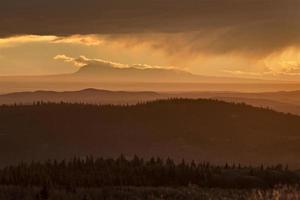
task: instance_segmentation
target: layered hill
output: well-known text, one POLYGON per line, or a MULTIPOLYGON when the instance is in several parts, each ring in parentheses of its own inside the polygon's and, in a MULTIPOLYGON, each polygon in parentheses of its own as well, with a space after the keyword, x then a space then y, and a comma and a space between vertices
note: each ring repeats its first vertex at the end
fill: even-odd
POLYGON ((129 91, 114 91, 94 89, 91 88, 77 91, 65 91, 61 92, 51 91, 46 91, 24 92, 12 93, 0 95, 0 105, 7 104, 31 104, 38 101, 59 103, 60 102, 77 103, 100 104, 112 104, 116 105, 133 104, 150 101, 161 99, 178 98, 187 98, 196 99, 201 98, 222 100, 227 102, 244 103, 258 107, 269 108, 281 112, 290 113, 300 115, 300 91, 280 92, 258 93, 225 92, 184 92, 174 93, 143 91, 139 92, 129 91))
POLYGON ((227 103, 214 100, 200 100, 175 99, 171 100, 163 100, 129 106, 115 106, 111 105, 103 106, 76 104, 44 104, 17 106, 0 106, 0 163, 3 165, 20 161, 41 160, 52 158, 60 159, 86 155, 105 156, 113 157, 122 154, 129 156, 137 155, 145 157, 156 156, 166 157, 170 156, 179 160, 183 158, 187 159, 204 160, 214 162, 239 162, 245 164, 276 163, 286 163, 294 167, 300 167, 298 159, 300 152, 300 117, 288 114, 277 113, 273 111, 240 104, 227 103))

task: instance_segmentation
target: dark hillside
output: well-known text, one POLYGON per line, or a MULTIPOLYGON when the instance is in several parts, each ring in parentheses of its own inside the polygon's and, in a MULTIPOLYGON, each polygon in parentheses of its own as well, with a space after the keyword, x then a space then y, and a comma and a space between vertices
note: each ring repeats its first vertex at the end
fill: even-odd
POLYGON ((178 159, 184 158, 188 160, 206 160, 212 162, 236 162, 257 164, 264 163, 268 164, 287 163, 291 166, 300 167, 298 159, 300 152, 300 117, 292 115, 279 113, 269 110, 249 106, 242 104, 225 103, 220 101, 208 100, 173 99, 157 101, 131 106, 101 106, 78 104, 62 104, 40 103, 29 106, 0 106, 0 161, 2 165, 22 160, 41 160, 51 158, 60 159, 86 155, 117 156, 122 153, 129 156, 136 154, 143 157, 158 156, 165 157, 169 156, 178 159))

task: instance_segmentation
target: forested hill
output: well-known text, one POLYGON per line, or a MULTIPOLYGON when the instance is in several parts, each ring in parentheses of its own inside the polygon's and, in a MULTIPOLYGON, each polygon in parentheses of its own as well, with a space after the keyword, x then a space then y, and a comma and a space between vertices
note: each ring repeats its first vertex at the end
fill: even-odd
POLYGON ((41 162, 21 163, 15 166, 10 166, 0 169, 0 190, 2 185, 30 187, 34 186, 50 188, 66 188, 67 191, 75 191, 79 188, 93 188, 135 186, 140 187, 167 187, 198 186, 208 188, 227 188, 243 189, 263 188, 261 189, 273 188, 281 184, 292 186, 299 184, 300 178, 298 174, 281 165, 273 166, 267 166, 261 165, 257 167, 225 164, 221 166, 212 165, 206 162, 187 162, 184 160, 176 163, 171 159, 152 158, 147 160, 135 156, 131 159, 127 159, 122 155, 116 159, 106 158, 94 158, 90 156, 85 158, 74 158, 67 160, 60 161, 54 160, 49 160, 45 162, 41 162))
POLYGON ((232 162, 246 164, 275 164, 279 163, 288 164, 292 167, 300 167, 300 162, 298 158, 300 154, 300 117, 292 115, 279 113, 269 110, 249 106, 242 104, 235 104, 212 100, 170 99, 129 106, 112 106, 108 105, 102 106, 79 104, 68 104, 38 103, 34 105, 0 106, 0 162, 2 166, 22 160, 27 161, 33 160, 60 159, 89 155, 113 157, 123 154, 127 156, 135 155, 146 157, 157 156, 166 157, 170 156, 178 160, 182 158, 215 162, 232 162))

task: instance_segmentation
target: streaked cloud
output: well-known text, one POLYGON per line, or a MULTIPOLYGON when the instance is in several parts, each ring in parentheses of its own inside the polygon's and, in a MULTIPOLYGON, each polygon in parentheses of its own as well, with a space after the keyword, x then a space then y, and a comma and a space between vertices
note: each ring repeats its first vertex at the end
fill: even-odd
POLYGON ((131 64, 133 65, 119 63, 105 60, 101 59, 94 59, 88 58, 85 56, 80 56, 77 58, 70 57, 63 54, 59 55, 57 55, 52 59, 57 60, 61 60, 67 63, 70 63, 74 65, 74 66, 81 67, 88 65, 96 65, 100 67, 102 66, 114 68, 128 68, 147 69, 176 69, 176 67, 170 66, 154 66, 147 64, 131 64))
POLYGON ((70 35, 72 36, 64 37, 57 37, 50 42, 52 43, 59 44, 63 43, 68 44, 78 44, 90 46, 95 46, 99 45, 105 41, 99 37, 98 37, 94 35, 70 35))
POLYGON ((46 36, 28 35, 24 35, 22 36, 17 36, 5 38, 0 38, 0 48, 3 47, 7 47, 14 46, 18 44, 28 43, 33 42, 50 42, 55 40, 58 38, 55 36, 46 36))
POLYGON ((83 66, 95 64, 100 65, 108 66, 114 68, 124 68, 129 66, 124 64, 108 61, 100 59, 91 59, 84 56, 81 56, 77 58, 73 58, 65 55, 58 55, 53 58, 56 60, 63 60, 64 62, 71 63, 78 67, 82 67, 83 66))
POLYGON ((81 62, 81 59, 77 59, 70 57, 69 57, 65 55, 56 55, 54 58, 54 60, 61 60, 67 63, 71 63, 75 66, 80 67, 87 65, 86 64, 85 62, 81 62))
POLYGON ((75 35, 60 37, 52 35, 23 35, 19 36, 14 36, 6 38, 0 38, 0 48, 7 47, 9 47, 19 45, 26 43, 42 42, 46 42, 52 44, 77 44, 89 46, 95 46, 99 45, 104 42, 104 40, 94 35, 75 35))
POLYGON ((246 76, 251 77, 249 76, 256 77, 263 77, 261 78, 274 77, 291 76, 295 76, 299 77, 300 75, 300 66, 297 68, 287 70, 275 71, 266 71, 258 72, 248 71, 234 70, 236 71, 230 70, 225 70, 226 73, 238 76, 246 76))

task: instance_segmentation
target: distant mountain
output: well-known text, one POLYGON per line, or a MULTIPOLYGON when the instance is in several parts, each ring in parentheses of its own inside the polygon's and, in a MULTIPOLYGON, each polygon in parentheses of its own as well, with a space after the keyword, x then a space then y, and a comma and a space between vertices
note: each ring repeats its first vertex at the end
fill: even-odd
POLYGON ((63 92, 45 91, 23 92, 0 95, 0 105, 5 104, 31 104, 38 101, 51 102, 87 103, 92 104, 133 104, 160 99, 177 98, 188 98, 197 99, 201 98, 212 99, 216 99, 230 102, 245 103, 254 106, 267 108, 282 112, 300 115, 300 91, 263 93, 249 93, 227 92, 189 92, 173 93, 151 92, 141 91, 143 92, 116 91, 100 90, 91 88, 78 91, 67 91, 63 92))
POLYGON ((26 161, 53 158, 58 159, 89 155, 115 157, 122 153, 126 156, 131 156, 135 154, 145 157, 155 156, 180 158, 220 162, 239 162, 244 164, 279 163, 286 163, 293 167, 300 167, 300 162, 298 158, 300 153, 300 116, 279 113, 264 109, 238 104, 234 104, 211 100, 192 100, 182 99, 180 100, 165 100, 130 106, 101 106, 78 104, 39 104, 32 106, 0 106, 0 161, 2 165, 22 160, 26 161))
POLYGON ((151 68, 135 66, 127 67, 120 68, 109 65, 98 64, 89 64, 81 68, 75 73, 71 76, 74 78, 75 77, 79 79, 85 79, 97 81, 120 82, 149 82, 153 83, 158 82, 178 82, 176 83, 185 82, 215 82, 213 83, 228 82, 234 83, 243 82, 269 82, 265 80, 251 79, 242 78, 224 77, 205 76, 199 75, 194 74, 187 71, 177 69, 167 68, 151 68))
POLYGON ((50 90, 50 91, 67 90, 81 90, 85 88, 99 88, 107 90, 144 91, 245 91, 247 92, 252 91, 257 92, 262 91, 295 90, 300 90, 300 83, 288 81, 270 80, 252 79, 232 77, 213 76, 209 76, 194 74, 183 70, 172 68, 159 68, 135 65, 128 67, 118 67, 108 64, 90 63, 73 73, 52 75, 30 76, 12 76, 0 77, 0 94, 23 91, 50 90))
POLYGON ((0 104, 31 104, 35 102, 41 101, 48 102, 61 102, 78 103, 101 104, 135 104, 141 102, 154 100, 164 97, 161 94, 153 92, 134 92, 116 91, 100 90, 89 88, 91 89, 86 89, 78 91, 68 91, 62 92, 46 91, 24 92, 12 93, 8 94, 0 95, 0 104))
POLYGON ((152 68, 138 68, 132 67, 124 68, 120 68, 108 66, 102 66, 90 64, 79 69, 74 75, 79 78, 85 78, 85 77, 96 80, 107 81, 114 81, 121 82, 119 81, 128 82, 172 82, 191 81, 195 81, 198 77, 188 72, 174 69, 152 68))

